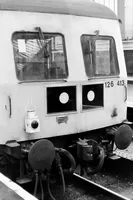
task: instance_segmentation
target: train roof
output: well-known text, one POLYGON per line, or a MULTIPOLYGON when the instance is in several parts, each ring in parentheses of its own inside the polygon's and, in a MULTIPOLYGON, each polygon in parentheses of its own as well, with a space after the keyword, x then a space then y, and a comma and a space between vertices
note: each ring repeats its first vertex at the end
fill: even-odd
POLYGON ((50 13, 63 14, 70 15, 83 16, 90 17, 103 18, 117 20, 115 13, 108 8, 103 5, 100 4, 92 1, 93 0, 0 0, 0 10, 22 11, 33 12, 46 13, 50 13))

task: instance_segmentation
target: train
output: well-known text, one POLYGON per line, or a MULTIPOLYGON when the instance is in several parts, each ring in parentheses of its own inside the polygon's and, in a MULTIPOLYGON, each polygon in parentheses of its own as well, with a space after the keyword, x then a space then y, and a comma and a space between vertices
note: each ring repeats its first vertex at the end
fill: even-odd
POLYGON ((98 3, 88 0, 42 0, 34 1, 28 0, 24 1, 16 0, 0 0, 0 22, 1 26, 0 43, 0 64, 1 68, 0 79, 0 127, 1 131, 0 138, 0 168, 4 168, 10 178, 20 184, 35 180, 37 185, 39 178, 45 178, 49 185, 51 176, 61 175, 63 184, 65 175, 71 176, 74 172, 78 165, 82 176, 85 172, 88 175, 97 173, 102 167, 106 158, 111 158, 114 154, 114 147, 122 150, 127 148, 130 144, 132 140, 132 128, 128 125, 126 116, 127 108, 127 76, 120 29, 118 18, 110 9, 98 3))
POLYGON ((133 122, 133 93, 132 95, 133 87, 133 74, 132 70, 133 62, 133 40, 123 40, 123 48, 125 59, 127 71, 127 73, 128 79, 127 77, 128 85, 128 91, 127 106, 127 119, 132 122, 133 122))
POLYGON ((121 0, 123 1, 118 1, 114 0, 116 1, 115 4, 117 4, 118 9, 117 10, 117 15, 120 20, 120 26, 122 38, 123 48, 126 65, 127 71, 127 77, 128 85, 127 90, 128 88, 127 94, 128 92, 127 99, 127 119, 132 122, 133 122, 133 113, 132 115, 133 107, 133 100, 132 89, 133 91, 132 85, 133 81, 132 76, 132 60, 133 40, 133 27, 132 29, 133 21, 132 15, 133 7, 133 2, 131 1, 121 0))

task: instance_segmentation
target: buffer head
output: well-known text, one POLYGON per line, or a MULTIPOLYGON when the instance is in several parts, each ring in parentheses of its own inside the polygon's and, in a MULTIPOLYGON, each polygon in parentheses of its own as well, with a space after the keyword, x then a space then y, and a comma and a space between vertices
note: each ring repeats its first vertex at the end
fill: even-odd
POLYGON ((114 140, 117 147, 117 148, 123 150, 121 149, 126 149, 130 144, 132 140, 132 136, 133 132, 131 128, 129 128, 131 127, 125 124, 124 124, 120 126, 117 130, 114 136, 114 140))
POLYGON ((28 157, 29 162, 31 165, 33 169, 38 170, 45 170, 45 169, 49 170, 55 157, 55 150, 54 146, 52 142, 46 139, 41 139, 43 140, 40 140, 34 143, 31 148, 29 152, 28 157))

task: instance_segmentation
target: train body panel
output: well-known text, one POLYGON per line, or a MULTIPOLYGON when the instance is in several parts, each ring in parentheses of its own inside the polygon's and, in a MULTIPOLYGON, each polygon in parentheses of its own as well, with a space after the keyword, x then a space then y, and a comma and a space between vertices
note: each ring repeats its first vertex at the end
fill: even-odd
MULTIPOLYGON (((11 11, 0 11, 1 16, 0 21, 2 31, 0 41, 1 45, 0 50, 2 56, 0 60, 0 65, 4 66, 1 75, 0 73, 1 93, 1 121, 0 125, 3 135, 0 141, 1 145, 11 140, 22 141, 70 134, 83 132, 121 123, 126 119, 126 105, 125 101, 126 97, 126 72, 124 66, 123 58, 121 49, 122 49, 121 41, 119 36, 120 32, 117 20, 80 17, 82 16, 69 16, 65 15, 53 14, 11 11), (65 41, 66 55, 68 70, 68 77, 62 80, 35 82, 23 80, 18 80, 16 76, 15 65, 15 59, 14 50, 16 47, 13 42, 14 32, 34 32, 36 27, 40 27, 44 33, 59 33, 64 35, 65 41), (87 77, 84 64, 81 42, 82 35, 94 35, 96 30, 99 30, 99 35, 102 36, 114 38, 115 41, 119 68, 119 76, 109 77, 104 75, 104 77, 87 77), (71 90, 72 86, 72 92, 75 92, 75 97, 72 97, 75 104, 73 110, 67 111, 63 110, 49 111, 47 107, 50 101, 48 95, 50 88, 59 92, 61 87, 61 93, 66 92, 67 88, 71 90), (40 132, 34 133, 25 133, 25 119, 28 107, 34 107, 37 115, 40 121, 40 132), (89 108, 83 108, 83 90, 93 91, 94 99, 97 95, 95 104, 85 105, 89 108), (10 17, 10 25, 8 22, 10 17), (4 58, 8 55, 8 59, 4 58)), ((56 100, 50 103, 57 107, 58 106, 56 100)), ((22 43, 20 48, 24 48, 22 43)), ((22 50, 18 49, 22 54, 22 50)), ((51 98, 55 98, 52 95, 51 98)))
MULTIPOLYGON (((82 105, 81 101, 82 93, 82 86, 78 84, 61 84, 61 87, 76 86, 77 94, 77 111, 69 112, 65 112, 53 114, 47 114, 47 100, 45 95, 47 86, 41 83, 37 85, 31 83, 29 87, 27 84, 19 85, 10 89, 10 93, 7 92, 6 94, 2 96, 1 100, 1 111, 5 111, 1 113, 1 132, 6 133, 2 135, 0 140, 1 144, 5 143, 8 141, 13 140, 20 141, 52 137, 61 135, 65 135, 97 129, 112 125, 119 124, 126 119, 126 108, 124 100, 125 96, 125 91, 123 90, 123 86, 118 86, 117 83, 119 79, 115 80, 117 81, 113 81, 115 85, 113 88, 104 88, 104 105, 88 109, 90 110, 82 110, 82 105), (24 126, 25 126, 24 122, 25 120, 27 107, 30 106, 30 97, 32 100, 32 104, 36 108, 36 113, 40 120, 40 125, 41 131, 36 133, 29 134, 25 132, 24 126), (10 115, 9 100, 8 99, 10 94, 11 99, 12 109, 11 118, 10 115), (119 92, 119 98, 114 98, 119 92), (114 111, 117 113, 113 115, 114 111), (59 121, 62 119, 62 122, 59 121), (40 104, 42 105, 40 108, 40 104)), ((83 83, 83 87, 85 85, 90 86, 94 83, 89 84, 87 83, 83 83)), ((103 84, 104 87, 105 81, 99 82, 103 84)), ((60 86, 56 83, 57 87, 60 86)), ((52 88, 51 84, 49 88, 52 88)))

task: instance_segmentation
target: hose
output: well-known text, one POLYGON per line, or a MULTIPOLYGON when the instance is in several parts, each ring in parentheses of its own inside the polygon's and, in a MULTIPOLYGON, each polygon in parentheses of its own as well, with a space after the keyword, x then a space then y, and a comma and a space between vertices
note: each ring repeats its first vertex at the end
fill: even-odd
POLYGON ((71 166, 69 169, 63 169, 63 172, 66 173, 73 174, 75 170, 76 166, 76 163, 74 158, 70 152, 62 148, 55 148, 56 151, 60 154, 61 154, 67 158, 68 158, 69 161, 71 166))
POLYGON ((61 177, 62 181, 63 191, 63 195, 64 197, 65 189, 65 184, 64 175, 61 163, 61 159, 59 153, 56 153, 56 159, 55 159, 57 167, 58 167, 61 177))
POLYGON ((61 196, 64 196, 65 192, 65 183, 64 176, 62 168, 63 167, 59 167, 60 172, 62 181, 63 191, 63 195, 61 196))
MULTIPOLYGON (((57 166, 59 170, 61 176, 62 184, 63 191, 63 195, 64 197, 65 190, 65 186, 64 173, 67 173, 72 174, 74 171, 76 167, 76 163, 75 160, 71 154, 71 152, 70 154, 67 150, 60 148, 55 148, 55 149, 57 152, 57 158, 56 160, 57 166), (68 169, 62 169, 60 155, 61 154, 67 158, 68 158, 68 159, 70 163, 70 168, 68 169)), ((55 199, 52 194, 50 188, 50 175, 48 172, 47 177, 47 184, 48 192, 52 200, 56 200, 55 199)), ((34 196, 36 196, 38 184, 39 176, 38 178, 38 174, 36 171, 35 176, 35 181, 34 196)), ((42 191, 41 198, 43 200, 44 196, 44 193, 42 184, 42 180, 40 178, 41 193, 42 191)))
POLYGON ((34 196, 36 196, 38 184, 39 177, 38 176, 38 172, 36 172, 35 175, 35 183, 34 192, 34 196))
POLYGON ((104 154, 104 149, 102 147, 98 146, 100 152, 99 157, 99 162, 97 166, 91 170, 90 169, 89 167, 86 167, 85 170, 88 176, 91 175, 95 174, 96 172, 100 171, 100 170, 102 167, 104 163, 105 153, 104 154))
POLYGON ((40 177, 40 181, 41 193, 41 200, 44 200, 44 192, 42 182, 41 178, 40 177))
MULTIPOLYGON (((60 173, 62 182, 63 193, 62 196, 64 196, 65 192, 65 183, 64 176, 61 164, 61 161, 59 153, 57 153, 56 156, 56 163, 60 173)), ((50 174, 48 174, 47 177, 47 186, 50 197, 54 200, 55 200, 55 199, 52 194, 50 188, 50 183, 49 185, 50 181, 50 174)))
POLYGON ((56 200, 53 196, 51 192, 49 182, 50 184, 50 178, 48 173, 47 176, 47 184, 48 192, 52 200, 56 200))

